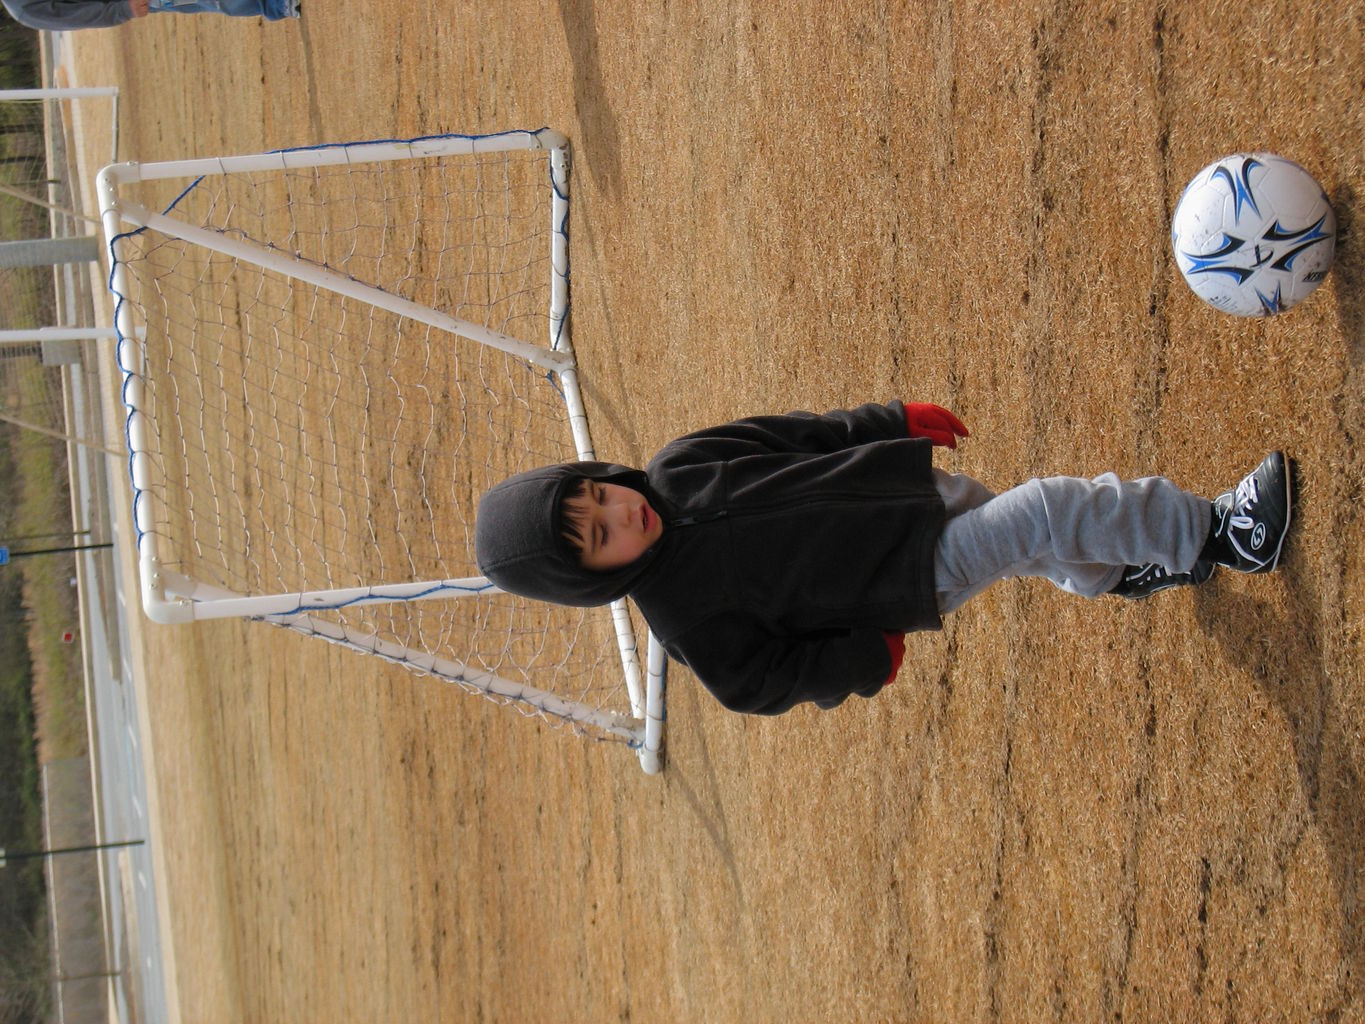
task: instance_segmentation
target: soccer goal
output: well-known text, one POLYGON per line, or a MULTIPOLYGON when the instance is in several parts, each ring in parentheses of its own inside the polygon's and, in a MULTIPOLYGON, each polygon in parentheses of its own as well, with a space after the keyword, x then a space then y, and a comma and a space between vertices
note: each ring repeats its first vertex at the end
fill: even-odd
POLYGON ((653 637, 641 667, 629 609, 563 609, 502 594, 478 573, 473 554, 474 514, 481 493, 514 471, 594 455, 569 337, 568 142, 558 132, 540 130, 319 146, 254 155, 105 167, 96 183, 111 256, 143 608, 158 623, 242 615, 299 631, 443 680, 590 737, 625 741, 650 773, 660 769, 665 658, 653 637))

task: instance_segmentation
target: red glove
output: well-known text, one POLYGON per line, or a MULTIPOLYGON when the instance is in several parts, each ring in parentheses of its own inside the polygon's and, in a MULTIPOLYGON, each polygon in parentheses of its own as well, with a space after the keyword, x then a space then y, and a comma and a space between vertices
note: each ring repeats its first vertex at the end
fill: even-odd
POLYGON ((883 636, 890 654, 892 663, 891 671, 883 685, 889 685, 896 677, 902 662, 905 650, 905 638, 903 633, 884 632, 883 636))
POLYGON ((943 446, 955 449, 957 445, 957 437, 969 437, 968 431, 963 424, 954 414, 943 408, 929 403, 905 403, 904 414, 908 433, 911 438, 928 438, 934 446, 943 446))

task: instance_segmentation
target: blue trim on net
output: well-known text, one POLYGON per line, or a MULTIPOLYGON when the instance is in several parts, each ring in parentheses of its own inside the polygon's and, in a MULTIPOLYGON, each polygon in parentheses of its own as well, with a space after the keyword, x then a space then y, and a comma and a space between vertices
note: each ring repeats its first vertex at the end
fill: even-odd
POLYGON ((397 144, 409 144, 450 139, 460 139, 470 141, 524 135, 534 136, 549 129, 547 125, 535 130, 515 129, 483 134, 439 133, 409 138, 390 138, 363 140, 351 142, 326 143, 309 146, 289 147, 267 151, 272 154, 280 154, 294 152, 306 152, 374 145, 397 144))
MULTIPOLYGON (((289 615, 322 611, 335 611, 368 603, 391 603, 393 599, 363 595, 352 599, 328 604, 297 605, 290 610, 271 613, 267 616, 253 616, 256 620, 265 621, 280 615, 289 615)), ((402 600, 415 600, 443 593, 479 594, 496 588, 490 581, 480 586, 458 586, 442 583, 410 596, 402 600)))

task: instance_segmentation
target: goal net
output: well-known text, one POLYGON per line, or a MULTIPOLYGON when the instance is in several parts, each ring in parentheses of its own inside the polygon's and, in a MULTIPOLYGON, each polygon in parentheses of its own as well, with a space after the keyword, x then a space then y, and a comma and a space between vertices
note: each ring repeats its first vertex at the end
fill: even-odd
POLYGON ((658 771, 663 719, 663 656, 651 637, 648 665, 641 667, 628 608, 571 610, 504 595, 478 574, 473 555, 474 513, 481 493, 515 471, 594 455, 568 335, 568 147, 562 135, 545 130, 336 145, 206 160, 110 165, 97 183, 111 257, 143 606, 160 623, 245 615, 316 636, 448 681, 528 714, 635 747, 647 772, 658 771))

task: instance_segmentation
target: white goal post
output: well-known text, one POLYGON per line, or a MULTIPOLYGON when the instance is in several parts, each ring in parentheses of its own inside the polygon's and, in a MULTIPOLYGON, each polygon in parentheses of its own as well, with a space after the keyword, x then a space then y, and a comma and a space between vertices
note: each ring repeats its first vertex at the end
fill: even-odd
POLYGON ((653 636, 642 668, 628 606, 581 610, 529 602, 500 592, 477 573, 472 550, 474 512, 481 492, 513 472, 553 462, 595 458, 569 336, 568 141, 542 129, 321 146, 250 155, 105 167, 96 180, 109 245, 143 608, 158 623, 242 615, 297 630, 441 679, 591 737, 625 741, 651 774, 660 768, 665 657, 653 636))

